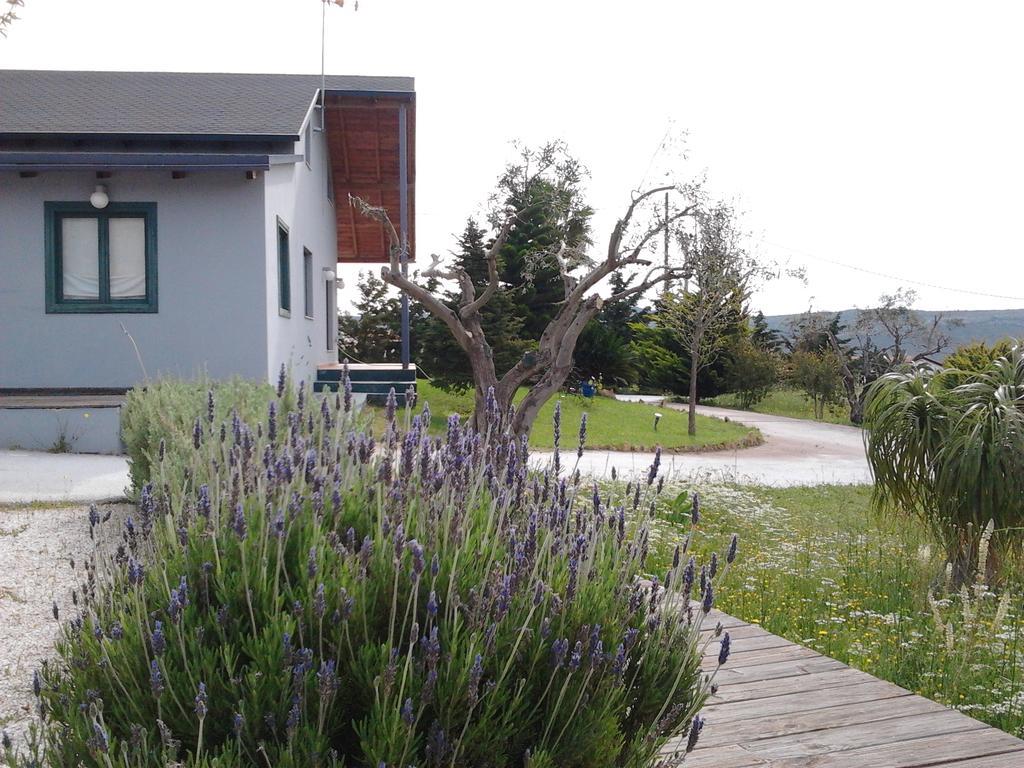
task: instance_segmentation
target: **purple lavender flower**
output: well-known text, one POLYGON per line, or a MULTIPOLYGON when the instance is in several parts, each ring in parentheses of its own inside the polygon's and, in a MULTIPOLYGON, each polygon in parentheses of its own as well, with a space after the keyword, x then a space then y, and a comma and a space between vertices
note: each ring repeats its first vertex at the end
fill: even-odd
POLYGON ((440 766, 443 762, 448 753, 449 748, 444 730, 440 726, 436 719, 432 724, 428 732, 427 741, 425 751, 428 766, 440 766))
POLYGON ((418 580, 424 572, 426 566, 424 558, 424 551, 422 546, 414 539, 408 542, 407 546, 411 553, 412 557, 412 568, 414 580, 418 580))
POLYGON ((286 723, 286 729, 290 739, 293 735, 298 726, 301 716, 300 699, 298 695, 292 697, 292 705, 286 723))
POLYGON ((581 417, 578 438, 577 458, 582 458, 584 451, 587 434, 587 414, 585 411, 581 417))
POLYGON ((154 624, 154 628, 152 633, 151 644, 152 650, 155 656, 159 657, 163 654, 166 648, 166 641, 162 622, 158 620, 154 624))
POLYGON ((247 537, 248 528, 242 503, 236 505, 232 523, 232 528, 240 541, 244 541, 247 537))
POLYGON ((695 747, 696 747, 699 737, 704 725, 704 720, 699 715, 695 715, 691 723, 685 751, 687 753, 692 752, 695 747))
POLYGON ((206 484, 201 484, 198 490, 197 510, 200 515, 208 520, 211 514, 211 503, 209 491, 209 486, 206 484))
POLYGON ((93 723, 93 736, 89 741, 90 747, 99 752, 106 754, 109 750, 109 743, 107 734, 98 721, 93 723))
POLYGON ((315 615, 319 618, 323 618, 326 608, 325 592, 323 583, 320 583, 316 590, 313 602, 313 607, 315 615))
POLYGON ((729 565, 735 560, 738 548, 738 535, 733 533, 726 557, 726 561, 729 565))
POLYGON ((305 478, 307 483, 312 483, 317 463, 317 454, 315 449, 310 448, 307 453, 305 459, 305 478))
POLYGON ((122 639, 124 635, 124 631, 120 622, 114 621, 111 625, 108 633, 110 638, 116 641, 118 641, 122 639))
POLYGON ((232 729, 236 738, 240 738, 245 727, 245 718, 241 713, 235 712, 233 718, 232 729))
POLYGON ((141 562, 137 561, 132 557, 129 557, 127 570, 129 583, 133 585, 138 586, 143 583, 145 575, 145 568, 141 562))
POLYGON ((714 590, 713 585, 709 580, 706 585, 702 603, 702 609, 705 614, 709 613, 714 603, 714 590))
POLYGON ((731 639, 729 633, 726 631, 720 642, 720 650, 718 658, 718 664, 723 665, 725 664, 730 654, 731 648, 731 639))
POLYGON ((209 389, 207 395, 207 419, 208 423, 212 424, 214 420, 215 401, 212 389, 209 389))
POLYGON ((349 413, 352 409, 353 397, 353 389, 351 380, 348 374, 347 362, 343 369, 343 400, 345 413, 349 413))
POLYGON ((40 697, 42 690, 42 684, 41 677, 38 670, 33 670, 33 692, 36 697, 40 697))
POLYGON ((697 526, 700 520, 700 497, 698 493, 694 491, 692 498, 691 517, 692 525, 697 526))
POLYGON ((336 665, 334 659, 330 659, 321 662, 319 670, 316 675, 317 679, 317 688, 321 699, 326 699, 333 695, 338 686, 338 680, 336 672, 336 665))
POLYGON ((713 552, 711 555, 709 567, 709 578, 712 579, 717 575, 719 564, 718 556, 716 552, 713 552))
POLYGON ((469 674, 468 691, 469 707, 473 708, 477 702, 479 697, 479 687, 483 675, 482 656, 478 653, 475 658, 469 674))
POLYGON ((150 679, 151 691, 156 698, 160 697, 164 690, 164 686, 163 677, 157 660, 153 659, 150 666, 150 679))
POLYGON ((208 698, 205 682, 199 682, 197 695, 195 696, 194 703, 194 710, 196 715, 201 719, 205 718, 208 711, 208 698))
POLYGON ((662 451, 661 446, 656 446, 654 458, 648 473, 647 480, 647 485, 650 486, 658 476, 661 461, 662 451))
POLYGON ((615 677, 621 681, 623 678, 626 670, 627 660, 625 645, 620 643, 617 648, 612 664, 612 672, 615 677))
POLYGON ((436 617, 438 609, 438 605, 436 593, 433 589, 430 593, 426 607, 428 615, 432 618, 436 617))
POLYGON ((273 443, 276 441, 277 431, 277 406, 276 401, 271 401, 268 406, 268 426, 267 435, 269 443, 273 443))
POLYGON ((387 395, 385 411, 387 422, 390 424, 394 424, 397 412, 397 399, 394 387, 391 387, 387 395))
POLYGON ((579 669, 582 659, 583 648, 581 641, 577 641, 571 654, 568 666, 569 670, 574 672, 579 669))
POLYGON ((411 698, 406 698, 401 709, 401 717, 404 723, 408 726, 412 726, 415 722, 415 715, 413 709, 413 703, 411 698))

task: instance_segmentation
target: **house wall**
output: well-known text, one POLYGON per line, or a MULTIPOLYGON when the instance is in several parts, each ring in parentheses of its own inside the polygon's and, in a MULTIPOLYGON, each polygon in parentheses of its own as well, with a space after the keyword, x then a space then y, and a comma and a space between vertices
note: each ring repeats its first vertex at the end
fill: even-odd
MULTIPOLYGON (((275 380, 282 363, 290 368, 296 380, 315 378, 317 364, 338 361, 336 349, 327 350, 327 300, 323 274, 324 269, 337 270, 337 242, 335 208, 327 196, 329 161, 324 133, 316 130, 305 131, 301 134, 311 139, 310 167, 303 160, 293 164, 273 166, 265 175, 266 300, 268 377, 275 380), (278 216, 289 229, 291 289, 291 314, 284 318, 279 311, 277 229, 278 216), (312 319, 307 318, 304 311, 303 248, 309 249, 313 255, 313 291, 314 309, 312 319)), ((306 120, 319 126, 319 113, 312 109, 306 120)), ((304 141, 296 143, 295 154, 303 155, 304 141)))
POLYGON ((149 375, 192 376, 204 372, 215 378, 238 376, 261 378, 267 374, 267 326, 264 315, 267 293, 264 271, 259 267, 265 258, 264 217, 264 184, 247 180, 241 171, 192 172, 184 179, 172 181, 169 171, 117 171, 106 183, 112 201, 157 203, 158 312, 153 314, 45 314, 44 202, 87 200, 97 181, 93 172, 41 172, 35 178, 21 178, 15 172, 0 172, 0 388, 130 387, 144 379, 133 346, 122 330, 122 322, 135 340, 149 375))

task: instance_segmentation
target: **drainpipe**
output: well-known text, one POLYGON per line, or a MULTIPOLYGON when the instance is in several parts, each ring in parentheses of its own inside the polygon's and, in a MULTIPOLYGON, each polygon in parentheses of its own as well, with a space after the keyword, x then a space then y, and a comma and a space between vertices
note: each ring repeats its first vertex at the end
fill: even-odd
MULTIPOLYGON (((399 194, 401 252, 400 256, 401 270, 403 277, 408 277, 408 259, 409 243, 408 230, 409 222, 408 199, 408 146, 407 123, 407 106, 402 102, 399 106, 398 122, 399 140, 399 194)), ((406 293, 402 291, 401 300, 401 358, 403 369, 408 370, 410 363, 410 330, 409 299, 406 293)))

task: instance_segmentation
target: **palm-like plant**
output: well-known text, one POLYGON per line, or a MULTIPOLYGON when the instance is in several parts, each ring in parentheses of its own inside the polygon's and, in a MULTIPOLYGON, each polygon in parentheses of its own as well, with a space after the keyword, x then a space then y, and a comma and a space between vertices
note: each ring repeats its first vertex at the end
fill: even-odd
POLYGON ((990 520, 994 521, 998 542, 1005 545, 1024 523, 1024 348, 1015 342, 1008 352, 980 371, 968 372, 952 368, 934 370, 919 368, 884 375, 869 389, 865 415, 868 460, 875 477, 875 503, 881 507, 921 515, 947 547, 947 554, 959 574, 969 573, 976 538, 990 520))

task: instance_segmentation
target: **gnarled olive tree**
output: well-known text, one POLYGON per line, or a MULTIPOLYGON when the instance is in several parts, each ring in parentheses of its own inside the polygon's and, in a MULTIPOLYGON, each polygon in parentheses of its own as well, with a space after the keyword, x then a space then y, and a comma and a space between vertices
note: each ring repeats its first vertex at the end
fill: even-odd
MULTIPOLYGON (((486 251, 488 280, 479 292, 469 274, 460 267, 443 267, 437 254, 419 277, 453 281, 458 287, 457 306, 452 307, 412 277, 402 274, 402 242, 386 210, 354 197, 351 202, 361 214, 382 222, 390 240, 390 263, 382 269, 382 279, 406 293, 444 323, 470 361, 475 386, 475 420, 479 428, 484 424, 487 391, 493 389, 501 413, 509 413, 518 388, 529 385, 528 392, 515 408, 511 426, 518 434, 528 434, 541 407, 564 385, 572 370, 575 346, 583 329, 606 304, 645 292, 662 283, 683 276, 684 266, 666 263, 653 253, 664 235, 677 240, 683 220, 693 215, 700 205, 700 188, 692 184, 666 184, 635 192, 610 232, 604 253, 594 259, 583 251, 586 245, 569 245, 570 234, 562 241, 531 256, 555 264, 561 276, 563 297, 554 315, 541 334, 535 350, 528 352, 509 371, 497 371, 481 318, 481 311, 503 287, 499 277, 500 251, 526 211, 502 210, 494 218, 495 234, 486 251), (637 282, 614 294, 602 296, 597 289, 604 279, 623 269, 638 267, 645 271, 637 282), (675 206, 664 207, 665 193, 675 198, 675 206)), ((559 161, 560 147, 550 144, 532 156, 540 159, 530 179, 557 184, 551 177, 559 161)))

